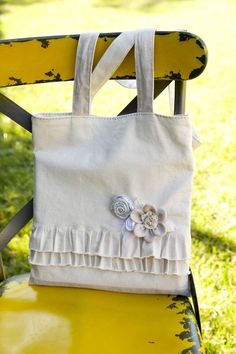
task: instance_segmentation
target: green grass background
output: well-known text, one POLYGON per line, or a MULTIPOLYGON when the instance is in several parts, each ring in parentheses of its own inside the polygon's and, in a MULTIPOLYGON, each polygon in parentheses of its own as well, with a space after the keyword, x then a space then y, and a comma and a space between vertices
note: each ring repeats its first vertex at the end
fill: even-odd
MULTIPOLYGON (((97 30, 102 32, 119 31, 135 28, 154 27, 164 30, 185 29, 198 35, 206 42, 209 52, 209 60, 207 68, 200 77, 188 83, 187 98, 187 110, 202 140, 202 145, 195 153, 196 169, 193 192, 192 217, 193 254, 191 264, 196 280, 202 318, 203 333, 207 354, 236 353, 236 288, 236 243, 235 239, 236 221, 236 97, 236 73, 235 69, 236 49, 236 28, 235 24, 236 4, 234 0, 203 1, 199 0, 162 0, 157 1, 145 0, 128 1, 122 0, 63 0, 45 1, 22 0, 0 1, 1 27, 2 38, 26 37, 40 35, 69 34, 97 30)), ((33 193, 33 164, 30 135, 4 116, 0 116, 0 226, 4 226, 11 217, 29 200, 33 193)), ((47 111, 71 111, 72 82, 67 83, 47 84, 2 89, 3 92, 30 112, 47 111)), ((31 225, 27 225, 11 242, 3 254, 7 276, 28 271, 28 240, 31 225)), ((135 93, 122 88, 114 82, 109 82, 96 97, 93 107, 94 114, 116 115, 135 93)), ((167 98, 165 95, 155 106, 157 112, 167 114, 167 98)))

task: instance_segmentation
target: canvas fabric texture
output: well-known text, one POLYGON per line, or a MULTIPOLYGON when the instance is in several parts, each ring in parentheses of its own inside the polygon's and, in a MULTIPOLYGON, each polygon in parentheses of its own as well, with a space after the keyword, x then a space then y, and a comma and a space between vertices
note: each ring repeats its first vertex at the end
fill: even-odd
POLYGON ((153 55, 155 30, 125 31, 115 39, 106 51, 92 72, 92 66, 98 33, 82 33, 79 39, 76 60, 72 113, 40 113, 32 116, 33 136, 33 148, 35 160, 34 219, 30 241, 31 284, 82 287, 125 292, 189 295, 189 262, 191 249, 190 218, 191 197, 193 170, 193 147, 198 141, 188 116, 183 114, 167 116, 153 113, 154 63, 153 55), (90 113, 91 102, 97 92, 115 71, 134 45, 138 102, 137 112, 116 117, 95 116, 90 113))

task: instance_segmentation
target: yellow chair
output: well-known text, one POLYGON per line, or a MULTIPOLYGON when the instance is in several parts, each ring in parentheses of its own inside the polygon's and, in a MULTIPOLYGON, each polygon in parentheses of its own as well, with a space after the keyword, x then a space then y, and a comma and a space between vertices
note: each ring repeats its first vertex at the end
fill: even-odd
MULTIPOLYGON (((204 353, 201 335, 200 319, 192 274, 190 274, 190 280, 194 310, 188 297, 168 295, 148 295, 119 293, 97 290, 36 286, 28 286, 28 274, 18 275, 5 280, 2 262, 0 257, 0 277, 3 281, 0 288, 0 354, 28 354, 47 353, 68 354, 77 353, 88 354, 92 353, 105 354, 147 354, 151 353, 176 354, 204 353)), ((73 80, 76 47, 79 35, 44 37, 8 40, 0 40, 0 87, 57 81, 73 80)), ((155 41, 155 59, 155 81, 155 98, 172 82, 175 81, 174 114, 184 113, 186 80, 199 76, 207 64, 207 51, 204 42, 197 36, 187 32, 175 31, 171 32, 156 32, 155 41)), ((33 202, 31 199, 3 229, 0 234, 0 252, 12 238, 33 216, 33 202)), ((8 98, 0 94, 0 111, 18 123, 24 128, 31 132, 31 115, 8 98)), ((134 54, 132 50, 111 79, 121 79, 134 78, 134 54)), ((95 54, 94 67, 107 48, 117 35, 117 33, 102 33, 99 38, 95 54)), ((136 98, 119 114, 126 114, 136 111, 137 100, 136 98)))

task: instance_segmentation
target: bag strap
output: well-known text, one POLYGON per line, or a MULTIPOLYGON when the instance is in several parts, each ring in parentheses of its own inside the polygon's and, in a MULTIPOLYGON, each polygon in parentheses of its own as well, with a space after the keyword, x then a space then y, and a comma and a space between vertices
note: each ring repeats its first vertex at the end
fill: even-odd
POLYGON ((98 39, 98 33, 83 33, 80 35, 76 55, 73 96, 72 113, 74 115, 90 115, 90 108, 92 99, 99 90, 112 75, 116 70, 124 59, 134 44, 134 31, 128 31, 120 34, 107 49, 98 63, 92 74, 92 68, 97 39, 98 39))
POLYGON ((153 54, 155 29, 152 30, 130 31, 121 33, 112 43, 107 49, 92 73, 92 66, 95 49, 98 36, 98 33, 84 33, 80 35, 76 57, 75 76, 73 98, 73 104, 72 113, 78 115, 90 115, 90 105, 92 98, 117 69, 135 43, 135 61, 137 82, 138 98, 138 112, 153 112, 153 89, 154 85, 153 68, 153 54))
POLYGON ((135 41, 135 31, 127 31, 122 33, 113 41, 104 54, 94 69, 92 74, 91 85, 91 97, 93 98, 98 91, 113 74, 117 69, 123 61, 131 49, 134 45, 135 41))
POLYGON ((135 63, 136 69, 137 91, 137 96, 138 100, 137 105, 137 112, 153 112, 154 88, 154 47, 155 29, 144 29, 135 32, 135 63))
POLYGON ((89 32, 80 34, 79 40, 77 48, 75 64, 74 85, 73 91, 72 114, 75 115, 88 115, 90 111, 90 105, 91 99, 90 95, 91 77, 92 67, 95 49, 97 40, 99 33, 96 32, 90 33, 89 32))

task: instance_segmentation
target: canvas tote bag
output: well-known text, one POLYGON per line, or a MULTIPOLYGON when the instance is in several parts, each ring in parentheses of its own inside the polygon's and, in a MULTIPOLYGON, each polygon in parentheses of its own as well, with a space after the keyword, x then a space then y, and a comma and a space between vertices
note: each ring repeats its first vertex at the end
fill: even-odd
POLYGON ((125 31, 114 40, 92 72, 93 59, 98 33, 85 33, 80 35, 76 60, 72 113, 42 113, 32 116, 33 132, 33 148, 35 159, 34 220, 30 242, 30 259, 31 267, 30 284, 82 287, 126 292, 145 293, 157 293, 189 295, 188 277, 191 240, 190 235, 190 210, 193 169, 192 143, 193 129, 187 115, 176 115, 166 116, 153 113, 153 89, 154 85, 153 68, 154 30, 125 31), (90 105, 92 98, 118 67, 133 45, 135 49, 135 57, 138 105, 136 113, 122 115, 117 117, 105 117, 90 115, 90 105))

